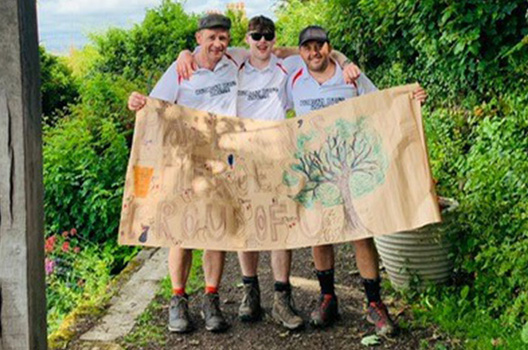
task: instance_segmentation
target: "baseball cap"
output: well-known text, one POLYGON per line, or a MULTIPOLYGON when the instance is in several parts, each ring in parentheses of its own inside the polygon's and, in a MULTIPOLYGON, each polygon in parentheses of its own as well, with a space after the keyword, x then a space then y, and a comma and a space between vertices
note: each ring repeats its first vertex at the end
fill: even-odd
POLYGON ((322 27, 318 26, 308 26, 302 30, 299 36, 299 46, 301 46, 305 43, 309 41, 330 42, 328 36, 326 32, 322 27))
POLYGON ((227 17, 221 14, 208 14, 200 19, 199 24, 199 30, 206 29, 219 28, 223 28, 227 30, 230 30, 231 26, 231 20, 227 17))

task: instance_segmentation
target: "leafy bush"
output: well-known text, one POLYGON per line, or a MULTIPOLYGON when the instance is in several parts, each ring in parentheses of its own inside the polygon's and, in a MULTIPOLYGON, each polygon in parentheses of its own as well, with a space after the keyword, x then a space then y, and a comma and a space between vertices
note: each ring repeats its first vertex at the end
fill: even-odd
POLYGON ((45 263, 46 273, 46 288, 48 316, 48 330, 52 332, 57 329, 64 317, 81 301, 96 299, 99 294, 103 292, 110 279, 110 268, 114 258, 111 253, 100 248, 95 244, 81 237, 75 228, 68 231, 64 231, 61 235, 57 234, 47 238, 45 245, 46 259, 45 263))
POLYGON ((58 57, 46 52, 43 47, 39 47, 41 76, 41 84, 42 112, 45 117, 44 121, 48 124, 52 125, 62 115, 68 112, 68 105, 74 103, 78 95, 78 85, 72 74, 70 68, 58 57))
POLYGON ((44 203, 47 232, 56 232, 65 227, 80 227, 85 237, 95 242, 101 243, 109 239, 115 240, 121 203, 125 172, 128 159, 128 147, 125 135, 112 120, 97 116, 74 116, 60 121, 55 128, 47 128, 44 133, 44 146, 43 151, 45 196, 44 203))
POLYGON ((182 4, 164 0, 159 7, 147 11, 143 22, 130 30, 112 29, 101 35, 92 35, 95 46, 101 55, 95 69, 101 72, 120 75, 126 79, 147 82, 146 91, 150 90, 164 71, 176 59, 179 52, 184 49, 195 46, 195 38, 194 34, 197 28, 198 16, 185 14, 182 4))
POLYGON ((48 270, 47 282, 48 322, 51 331, 56 329, 65 315, 69 312, 82 300, 97 300, 97 296, 102 293, 111 276, 122 269, 125 263, 137 252, 137 248, 117 246, 117 232, 131 132, 130 126, 133 120, 125 109, 126 96, 133 87, 129 82, 103 74, 94 74, 90 79, 86 79, 81 89, 81 103, 71 108, 73 114, 58 121, 55 126, 44 127, 43 144, 43 156, 45 196, 44 201, 47 238, 47 246, 51 245, 50 240, 57 241, 55 245, 63 247, 64 242, 70 242, 71 249, 64 251, 60 248, 49 250, 46 263, 48 270), (55 235, 65 227, 80 227, 79 232, 73 237, 63 237, 55 235), (78 246, 81 252, 71 251, 78 246))
POLYGON ((73 77, 79 81, 83 81, 94 68, 96 62, 100 59, 101 55, 97 49, 91 44, 87 44, 81 50, 72 48, 68 56, 64 57, 65 62, 72 72, 73 77))
POLYGON ((249 20, 242 11, 239 11, 234 9, 230 9, 226 12, 226 16, 231 19, 232 25, 230 32, 231 38, 230 46, 235 47, 246 47, 248 46, 245 41, 245 37, 247 32, 248 24, 249 20))
POLYGON ((402 73, 406 82, 419 81, 435 96, 451 99, 451 105, 458 103, 473 94, 487 98, 506 91, 513 85, 521 87, 527 84, 526 70, 528 66, 528 26, 526 22, 528 3, 522 0, 503 1, 499 0, 452 2, 399 0, 390 2, 380 0, 368 1, 360 0, 308 1, 292 0, 283 2, 278 11, 279 25, 279 39, 282 43, 295 45, 299 30, 309 24, 319 24, 328 29, 333 45, 364 67, 375 83, 383 87, 402 82, 402 73))

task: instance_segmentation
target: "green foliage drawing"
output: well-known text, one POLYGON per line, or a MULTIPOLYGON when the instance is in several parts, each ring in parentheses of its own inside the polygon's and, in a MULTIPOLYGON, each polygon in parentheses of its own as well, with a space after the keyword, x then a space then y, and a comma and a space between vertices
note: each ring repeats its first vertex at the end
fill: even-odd
MULTIPOLYGON (((382 143, 380 137, 374 129, 368 127, 367 117, 362 117, 355 121, 348 121, 340 118, 323 132, 314 130, 307 134, 299 134, 297 141, 297 151, 294 156, 300 161, 290 166, 292 170, 304 178, 304 185, 294 199, 308 208, 312 208, 316 200, 326 207, 343 204, 345 208, 345 215, 348 229, 365 228, 361 222, 355 210, 352 199, 358 198, 371 192, 385 180, 385 174, 388 164, 387 157, 382 148, 382 143), (325 140, 319 147, 315 147, 311 144, 326 136, 325 140)), ((292 173, 284 172, 283 181, 288 186, 297 185, 298 181, 292 173)))

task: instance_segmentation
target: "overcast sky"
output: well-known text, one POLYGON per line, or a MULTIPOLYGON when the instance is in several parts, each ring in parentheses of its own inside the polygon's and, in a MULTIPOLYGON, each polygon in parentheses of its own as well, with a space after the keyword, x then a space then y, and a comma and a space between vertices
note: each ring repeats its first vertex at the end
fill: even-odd
MULTIPOLYGON (((145 9, 158 6, 163 0, 38 0, 38 14, 40 42, 50 51, 56 53, 67 53, 71 46, 81 48, 88 40, 86 34, 95 31, 102 31, 109 27, 116 27, 129 28, 135 23, 141 22, 145 13, 145 9)), ((200 13, 212 9, 224 11, 227 3, 238 2, 226 0, 188 0, 183 2, 186 11, 200 13)), ((249 17, 259 14, 263 14, 272 17, 274 0, 252 0, 246 2, 246 9, 249 17)))

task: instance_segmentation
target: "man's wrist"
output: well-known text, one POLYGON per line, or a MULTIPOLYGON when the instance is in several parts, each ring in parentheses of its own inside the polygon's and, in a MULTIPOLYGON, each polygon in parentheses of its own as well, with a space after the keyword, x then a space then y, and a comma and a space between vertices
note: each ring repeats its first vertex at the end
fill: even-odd
POLYGON ((345 67, 349 64, 353 62, 351 60, 347 58, 343 63, 343 67, 345 67))

